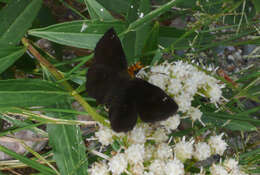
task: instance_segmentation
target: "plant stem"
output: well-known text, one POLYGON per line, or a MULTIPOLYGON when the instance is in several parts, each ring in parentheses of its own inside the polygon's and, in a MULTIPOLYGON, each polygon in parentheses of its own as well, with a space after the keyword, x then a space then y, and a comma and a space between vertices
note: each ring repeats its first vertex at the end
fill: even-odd
POLYGON ((85 110, 86 111, 90 114, 93 120, 97 121, 106 126, 110 126, 109 125, 105 120, 104 117, 103 117, 96 112, 83 98, 83 97, 78 94, 66 80, 64 81, 60 81, 58 80, 63 80, 64 79, 64 75, 60 72, 48 61, 31 45, 28 39, 24 38, 22 38, 22 42, 27 48, 35 57, 40 63, 41 64, 46 67, 57 80, 57 81, 61 82, 59 83, 66 88, 75 99, 76 100, 82 105, 85 110))

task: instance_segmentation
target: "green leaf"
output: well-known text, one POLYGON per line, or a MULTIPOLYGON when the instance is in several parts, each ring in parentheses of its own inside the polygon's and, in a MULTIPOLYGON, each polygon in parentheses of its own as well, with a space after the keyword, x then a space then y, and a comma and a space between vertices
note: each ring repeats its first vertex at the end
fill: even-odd
POLYGON ((154 65, 159 62, 163 55, 160 49, 157 49, 151 63, 151 65, 154 65))
POLYGON ((123 44, 123 48, 129 65, 130 65, 136 61, 138 60, 134 60, 135 54, 135 50, 134 52, 135 46, 136 36, 136 32, 132 31, 134 32, 130 32, 125 35, 122 42, 123 44))
POLYGON ((106 9, 111 10, 117 13, 118 13, 122 14, 121 13, 125 14, 127 12, 126 9, 128 9, 130 1, 129 3, 129 0, 115 0, 111 1, 105 0, 97 0, 100 4, 104 6, 106 9))
POLYGON ((53 170, 48 167, 45 166, 41 164, 36 161, 30 159, 18 154, 13 151, 8 149, 1 145, 0 146, 0 151, 1 151, 18 160, 24 163, 30 167, 39 171, 44 174, 49 175, 57 174, 53 171, 53 170))
MULTIPOLYGON (((166 48, 170 46, 173 42, 179 38, 184 34, 186 33, 186 30, 179 29, 172 27, 167 27, 161 26, 159 30, 159 44, 166 48)), ((183 42, 178 42, 178 45, 176 46, 180 47, 189 46, 188 43, 189 45, 188 41, 193 39, 195 36, 195 32, 187 37, 186 37, 181 41, 183 42)))
MULTIPOLYGON (((57 164, 61 174, 82 175, 87 175, 88 163, 86 158, 85 147, 81 134, 80 127, 76 125, 60 125, 48 124, 47 129, 49 136, 49 140, 52 147, 53 148, 54 158, 57 164)), ((68 117, 75 120, 76 119, 75 115, 71 114, 57 113, 53 113, 48 116, 56 117, 62 119, 68 119, 68 117)), ((54 108, 63 108, 72 109, 68 103, 62 105, 57 103, 54 108)))
MULTIPOLYGON (((151 27, 150 23, 146 23, 148 24, 145 24, 136 31, 133 31, 126 34, 123 40, 123 45, 126 56, 129 64, 133 63, 140 60, 135 58, 136 55, 140 55, 145 41, 148 36, 147 33, 150 31, 151 27)), ((132 0, 129 7, 126 19, 129 24, 150 12, 151 7, 150 6, 150 1, 148 0, 132 0)))
POLYGON ((97 20, 105 21, 110 20, 114 20, 113 16, 100 4, 95 0, 84 0, 89 12, 91 19, 94 20, 96 19, 97 20))
POLYGON ((256 131, 257 129, 256 127, 251 124, 247 122, 241 121, 232 120, 232 121, 225 126, 225 128, 227 128, 234 131, 256 131))
MULTIPOLYGON (((142 52, 145 54, 145 53, 157 50, 158 46, 158 40, 159 28, 159 24, 160 23, 156 22, 153 28, 148 36, 147 41, 146 39, 145 45, 142 52)), ((141 59, 141 63, 146 66, 146 65, 150 65, 153 59, 153 56, 155 55, 151 55, 147 56, 143 56, 141 59)))
MULTIPOLYGON (((135 49, 135 53, 136 55, 140 55, 145 44, 145 42, 149 36, 147 34, 151 31, 152 27, 151 22, 149 22, 145 24, 136 31, 136 36, 135 49)), ((138 17, 140 17, 147 14, 151 11, 151 7, 150 0, 142 0, 140 3, 138 17)))
POLYGON ((26 32, 28 28, 30 28, 32 23, 38 12, 42 4, 42 0, 11 0, 0 12, 0 25, 1 23, 0 31, 1 35, 0 40, 0 45, 15 45, 19 42, 26 32))
MULTIPOLYGON (((127 33, 124 37, 122 42, 125 54, 128 61, 128 64, 131 65, 131 64, 136 61, 132 59, 136 56, 135 55, 136 33, 135 31, 130 31, 132 32, 127 33)), ((128 7, 126 19, 128 24, 129 24, 138 18, 137 10, 139 7, 140 1, 142 0, 131 0, 129 7, 128 7)))
POLYGON ((126 32, 127 32, 131 31, 136 30, 140 27, 147 23, 152 21, 155 18, 159 16, 169 10, 175 5, 179 2, 183 0, 171 0, 171 1, 167 3, 152 11, 143 17, 138 19, 138 20, 135 21, 130 24, 126 32))
POLYGON ((57 102, 61 102, 68 98, 69 96, 68 92, 64 91, 63 89, 59 87, 55 84, 47 81, 33 79, 21 80, 17 80, 19 79, 15 80, 0 80, 0 107, 10 107, 14 106, 19 107, 26 107, 35 106, 50 105, 54 104, 57 102))
POLYGON ((9 67, 18 59, 25 53, 26 49, 27 48, 21 47, 14 47, 10 48, 0 48, 0 75, 3 72, 9 67))
POLYGON ((30 30, 29 33, 31 35, 41 37, 60 44, 72 46, 80 48, 93 49, 95 48, 96 44, 98 41, 109 28, 114 27, 114 28, 118 33, 122 32, 125 28, 125 24, 123 22, 119 21, 102 22, 98 21, 94 22, 87 20, 82 20, 80 21, 66 22, 64 23, 53 25, 43 28, 30 30))
POLYGON ((252 0, 252 4, 253 3, 255 8, 258 14, 260 11, 260 1, 258 0, 252 0))

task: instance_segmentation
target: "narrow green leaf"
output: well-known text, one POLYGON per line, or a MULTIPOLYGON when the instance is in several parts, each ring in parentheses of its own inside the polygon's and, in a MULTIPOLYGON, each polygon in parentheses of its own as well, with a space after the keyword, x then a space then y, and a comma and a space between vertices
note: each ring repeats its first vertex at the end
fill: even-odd
MULTIPOLYGON (((135 50, 135 55, 140 55, 145 44, 145 42, 149 36, 148 34, 151 30, 152 28, 152 24, 153 23, 149 22, 145 24, 136 31, 136 35, 135 50)), ((147 14, 151 11, 151 7, 150 0, 141 0, 139 8, 138 18, 139 18, 147 14)))
MULTIPOLYGON (((233 120, 239 120, 249 122, 252 124, 254 124, 256 126, 260 126, 260 121, 251 117, 252 116, 244 115, 238 115, 240 114, 235 115, 220 113, 210 113, 210 115, 215 116, 213 117, 220 118, 230 120, 230 119, 233 120)), ((203 112, 206 113, 207 115, 207 112, 203 112)))
MULTIPOLYGON (((187 31, 182 29, 178 29, 173 27, 169 27, 161 26, 159 30, 159 44, 166 48, 168 47, 176 40, 186 33, 187 31)), ((193 31, 193 33, 189 35, 190 36, 184 38, 180 43, 179 41, 177 47, 189 46, 189 40, 191 40, 195 37, 195 33, 193 31)))
POLYGON ((68 98, 69 96, 68 92, 65 91, 61 88, 55 84, 47 81, 32 79, 29 79, 25 80, 0 80, 0 107, 10 107, 14 106, 21 107, 40 106, 45 105, 51 105, 56 103, 57 102, 61 102, 68 98))
POLYGON ((8 149, 3 146, 0 145, 0 151, 1 151, 18 160, 24 163, 30 167, 39 171, 44 174, 49 175, 57 174, 53 171, 55 170, 50 169, 50 168, 45 166, 41 164, 36 161, 30 159, 18 154, 13 151, 8 149))
POLYGON ((100 4, 95 0, 84 0, 87 7, 92 20, 102 20, 100 21, 114 20, 113 16, 100 4))
POLYGON ((14 47, 10 48, 0 48, 0 75, 3 72, 9 67, 18 59, 25 53, 26 49, 27 48, 21 47, 14 47))
POLYGON ((117 13, 118 13, 122 14, 121 13, 125 14, 127 12, 126 9, 128 9, 130 1, 129 3, 129 0, 115 0, 111 1, 105 0, 97 0, 100 4, 104 6, 106 9, 111 10, 117 13))
POLYGON ((157 49, 155 54, 152 60, 151 65, 154 65, 159 62, 163 55, 160 49, 157 49))
POLYGON ((126 32, 132 31, 133 30, 137 30, 137 28, 138 28, 144 24, 145 24, 152 21, 155 18, 159 16, 165 12, 169 10, 180 1, 183 1, 181 0, 171 0, 171 1, 167 3, 152 11, 146 15, 144 17, 140 18, 129 25, 129 26, 126 32))
POLYGON ((31 27, 32 22, 36 16, 42 4, 42 0, 11 0, 0 12, 0 21, 1 25, 0 30, 1 35, 0 40, 0 45, 16 45, 24 35, 29 27, 31 27))
POLYGON ((240 154, 239 159, 240 157, 241 162, 242 161, 247 158, 249 158, 257 154, 260 154, 260 148, 257 148, 257 149, 247 152, 240 154))
MULTIPOLYGON (((145 53, 152 51, 153 51, 157 50, 158 46, 158 40, 159 28, 159 24, 160 23, 156 22, 153 28, 148 36, 147 41, 146 39, 145 45, 142 52, 145 53)), ((153 56, 155 55, 151 55, 147 56, 143 56, 141 59, 141 63, 146 66, 146 65, 150 65, 153 59, 153 56)))
MULTIPOLYGON (((148 24, 145 24, 137 30, 136 31, 132 31, 128 33, 124 36, 123 43, 124 50, 129 64, 133 63, 139 60, 137 57, 137 59, 133 59, 136 55, 140 55, 145 41, 148 36, 147 33, 150 31, 151 27, 150 23, 146 23, 148 24)), ((134 21, 150 12, 151 7, 150 6, 150 1, 148 0, 132 0, 128 9, 127 17, 126 17, 128 24, 132 23, 134 21)))
POLYGON ((255 8, 258 14, 260 11, 260 1, 258 0, 252 0, 252 4, 253 3, 255 8))
POLYGON ((232 120, 232 121, 225 126, 225 128, 227 128, 234 131, 257 131, 257 128, 251 124, 247 122, 241 121, 232 120))
MULTIPOLYGON (((85 152, 85 147, 81 134, 80 127, 75 125, 71 126, 72 125, 57 125, 49 124, 48 126, 47 124, 47 129, 49 136, 50 143, 53 149, 54 157, 55 160, 61 173, 61 174, 72 175, 87 175, 88 163, 85 152)), ((72 119, 76 119, 75 115, 71 114, 71 115, 60 113, 52 113, 50 115, 63 119, 67 118, 68 116, 72 119)), ((69 104, 64 104, 62 105, 57 103, 55 107, 56 108, 66 108, 70 109, 71 108, 69 104)))
POLYGON ((122 42, 123 42, 123 46, 126 57, 129 65, 130 65, 136 61, 138 61, 133 59, 135 56, 135 51, 134 53, 135 46, 136 36, 136 32, 134 31, 132 32, 130 32, 125 35, 122 42))
POLYGON ((43 28, 30 30, 29 33, 31 35, 41 37, 60 44, 72 46, 80 48, 93 49, 95 48, 96 44, 98 41, 109 28, 114 27, 115 30, 120 33, 121 32, 125 29, 125 25, 123 22, 119 21, 102 22, 98 21, 94 22, 87 20, 82 20, 80 21, 66 22, 64 23, 53 25, 43 28))

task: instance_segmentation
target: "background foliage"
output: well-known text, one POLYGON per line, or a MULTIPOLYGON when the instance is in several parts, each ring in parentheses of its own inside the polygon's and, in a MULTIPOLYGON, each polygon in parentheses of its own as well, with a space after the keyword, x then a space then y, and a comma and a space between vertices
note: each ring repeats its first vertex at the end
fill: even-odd
MULTIPOLYGON (((0 145, 0 150, 21 162, 14 166, 0 163, 1 168, 6 170, 24 166, 28 166, 43 174, 86 174, 89 162, 88 157, 89 150, 84 146, 84 139, 90 135, 82 135, 79 125, 76 121, 76 114, 91 115, 94 119, 104 123, 104 118, 95 112, 88 103, 95 107, 95 101, 87 96, 84 86, 87 63, 92 57, 91 52, 100 38, 107 29, 114 27, 122 42, 129 64, 139 61, 144 65, 151 65, 164 59, 161 55, 168 55, 171 61, 182 59, 189 62, 200 57, 201 53, 212 51, 212 59, 203 59, 204 64, 213 63, 217 66, 220 61, 214 51, 219 47, 228 46, 241 46, 251 44, 260 46, 259 29, 260 0, 189 0, 129 0, 74 0, 47 1, 37 0, 0 0, 0 99, 0 123, 7 120, 6 115, 16 115, 27 116, 26 120, 20 121, 9 119, 13 126, 7 130, 1 129, 1 137, 26 128, 37 132, 41 131, 47 134, 49 139, 50 149, 42 154, 38 154, 27 147, 27 150, 32 156, 18 154, 0 145), (61 19, 61 17, 55 19, 49 3, 52 3, 51 7, 62 6, 71 14, 73 19, 61 19), (43 38, 53 42, 55 53, 51 54, 37 45, 38 38, 43 38), (167 24, 176 17, 186 20, 190 17, 192 22, 183 28, 177 28, 167 24), (69 60, 64 58, 62 50, 73 50, 77 53, 78 57, 69 60), (73 108, 71 104, 76 100, 83 106, 85 112, 81 112, 73 108), (192 58, 177 55, 176 51, 186 51, 193 54, 192 58), (31 113, 36 110, 31 106, 38 107, 44 116, 31 113), (47 124, 47 130, 34 129, 38 126, 47 124), (56 163, 55 168, 48 163, 56 163), (42 160, 41 164, 36 160, 42 160)), ((210 127, 221 130, 224 123, 225 130, 231 131, 231 135, 239 131, 249 137, 251 133, 259 132, 259 106, 249 109, 244 103, 249 100, 259 104, 259 67, 255 66, 243 71, 235 72, 231 75, 237 77, 234 84, 221 76, 216 77, 225 82, 228 90, 224 95, 229 101, 221 106, 216 113, 214 107, 201 102, 201 109, 204 113, 203 120, 211 123, 210 127)), ((259 141, 237 149, 241 154, 240 158, 242 164, 247 164, 253 167, 260 163, 259 154, 259 141)), ((174 134, 182 135, 205 131, 206 130, 195 126, 192 130, 184 130, 174 134)), ((260 172, 260 168, 253 168, 251 172, 260 172)))

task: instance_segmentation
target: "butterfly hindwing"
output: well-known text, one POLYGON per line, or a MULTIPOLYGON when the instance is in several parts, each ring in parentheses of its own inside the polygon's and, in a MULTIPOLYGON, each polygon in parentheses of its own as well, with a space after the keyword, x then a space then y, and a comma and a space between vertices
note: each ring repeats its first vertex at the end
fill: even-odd
POLYGON ((154 122, 164 120, 166 119, 175 113, 177 112, 178 106, 172 98, 166 94, 163 90, 158 87, 151 84, 141 79, 135 78, 137 79, 131 80, 133 82, 129 91, 131 92, 132 96, 134 96, 137 110, 140 117, 144 122, 154 122))
POLYGON ((133 98, 131 93, 128 92, 130 80, 124 78, 122 79, 119 80, 121 81, 115 82, 115 87, 111 89, 110 94, 107 100, 109 101, 109 106, 108 104, 109 110, 109 118, 111 125, 112 129, 117 132, 125 132, 131 130, 135 125, 137 121, 137 116, 138 116, 137 112, 136 105, 134 98, 133 98))

